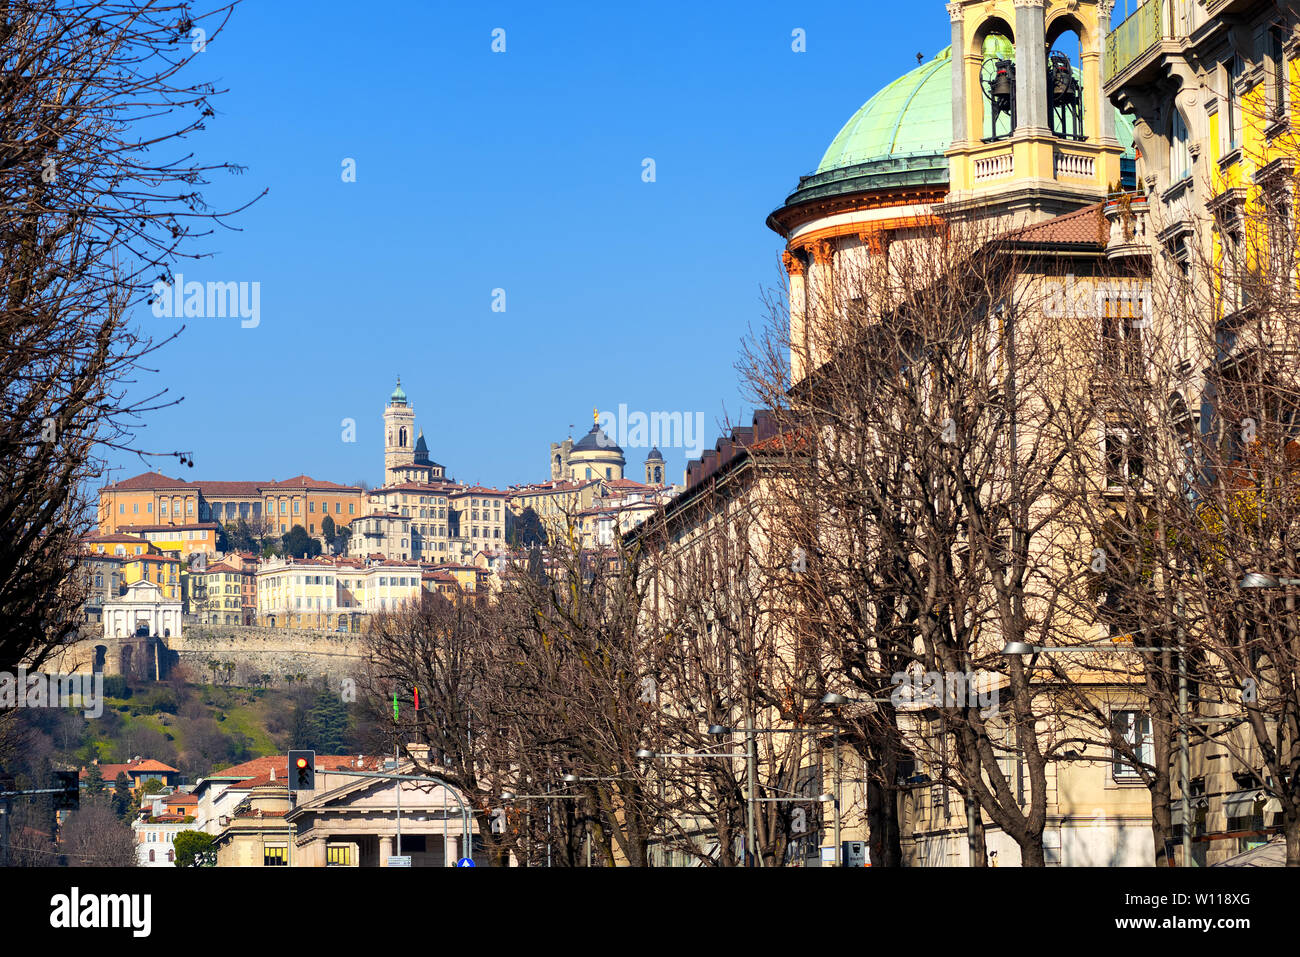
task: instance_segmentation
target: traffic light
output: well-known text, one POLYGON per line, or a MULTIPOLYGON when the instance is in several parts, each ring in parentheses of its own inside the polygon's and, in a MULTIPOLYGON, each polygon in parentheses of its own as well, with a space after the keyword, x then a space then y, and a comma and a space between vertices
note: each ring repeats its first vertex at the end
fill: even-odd
POLYGON ((54 794, 54 810, 79 810, 79 775, 77 771, 54 771, 55 786, 62 789, 60 793, 54 794))
POLYGON ((302 790, 315 790, 314 778, 315 774, 315 752, 311 750, 288 751, 289 777, 289 789, 290 793, 302 790))

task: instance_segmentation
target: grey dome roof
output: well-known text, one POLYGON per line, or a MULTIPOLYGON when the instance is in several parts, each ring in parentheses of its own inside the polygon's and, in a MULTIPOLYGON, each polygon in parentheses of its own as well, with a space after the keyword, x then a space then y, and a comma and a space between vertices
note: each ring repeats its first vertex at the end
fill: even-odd
POLYGON ((616 453, 621 456, 623 451, 597 424, 591 430, 573 446, 572 452, 591 451, 596 451, 616 453))
POLYGON ((663 461, 663 457, 657 447, 653 447, 647 457, 646 461, 663 461))

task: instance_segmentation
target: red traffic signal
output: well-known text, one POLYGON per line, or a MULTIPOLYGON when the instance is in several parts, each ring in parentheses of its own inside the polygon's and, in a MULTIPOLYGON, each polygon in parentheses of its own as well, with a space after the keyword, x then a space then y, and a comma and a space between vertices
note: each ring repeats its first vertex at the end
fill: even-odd
POLYGON ((315 752, 310 750, 289 751, 288 758, 289 779, 288 783, 290 792, 295 792, 301 790, 315 790, 314 778, 315 774, 315 752))

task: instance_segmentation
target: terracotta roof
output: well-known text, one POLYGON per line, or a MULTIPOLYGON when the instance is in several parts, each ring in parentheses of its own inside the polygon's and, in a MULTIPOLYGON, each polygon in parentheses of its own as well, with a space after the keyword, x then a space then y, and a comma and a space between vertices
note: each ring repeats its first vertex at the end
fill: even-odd
POLYGON ((509 492, 500 490, 493 488, 476 485, 474 486, 468 486, 461 489, 454 494, 458 495, 473 494, 508 496, 509 492))
POLYGON ((351 491, 360 492, 361 488, 354 486, 347 486, 323 480, 314 479, 304 474, 299 475, 282 481, 268 483, 260 487, 272 489, 307 488, 328 490, 351 491))
MULTIPOLYGON (((288 772, 288 759, 286 754, 261 757, 227 768, 213 772, 209 777, 230 778, 237 779, 242 787, 252 782, 270 783, 270 774, 274 769, 277 782, 286 780, 288 772)), ((318 755, 316 757, 316 768, 328 770, 373 769, 384 759, 373 756, 362 756, 360 768, 356 767, 357 755, 318 755)))
POLYGON ((260 489, 268 483, 250 481, 204 481, 196 484, 201 485, 205 496, 260 496, 260 489))
POLYGON ((1096 203, 1075 211, 1017 231, 1012 236, 1013 241, 1038 244, 1104 247, 1108 240, 1109 229, 1102 211, 1103 203, 1096 203))
POLYGON ((156 472, 147 472, 106 486, 105 490, 123 491, 136 490, 145 490, 163 488, 192 488, 195 484, 178 479, 173 479, 156 472))
POLYGON ((132 532, 171 531, 202 530, 213 530, 218 528, 219 524, 215 522, 207 522, 203 523, 173 524, 139 525, 123 525, 119 528, 132 532))
MULTIPOLYGON (((165 773, 180 774, 179 770, 163 763, 152 759, 137 759, 124 764, 114 764, 102 763, 98 766, 106 784, 111 785, 119 773, 125 773, 129 777, 135 774, 144 773, 165 773)), ((79 778, 84 779, 88 773, 88 768, 82 768, 79 772, 79 778)))

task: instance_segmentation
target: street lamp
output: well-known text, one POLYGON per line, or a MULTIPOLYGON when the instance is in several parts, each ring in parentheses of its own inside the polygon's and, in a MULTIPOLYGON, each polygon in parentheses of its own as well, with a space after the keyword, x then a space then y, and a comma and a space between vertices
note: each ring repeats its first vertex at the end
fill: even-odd
POLYGON ((714 736, 723 736, 735 733, 744 733, 746 737, 747 789, 747 849, 753 861, 759 860, 755 851, 756 839, 755 809, 756 793, 756 743, 754 735, 758 733, 774 734, 779 733, 816 733, 816 729, 796 728, 737 728, 716 724, 708 725, 707 733, 714 736))
MULTIPOLYGON (((1183 827, 1182 842, 1184 866, 1191 867, 1191 806, 1189 790, 1190 764, 1190 745, 1187 733, 1187 679, 1185 651, 1180 623, 1179 636, 1179 694, 1180 804, 1183 816, 1183 827)), ((1006 656, 1015 656, 1044 653, 1048 654, 1087 651, 1102 653, 1116 653, 1133 651, 1148 652, 1159 652, 1167 649, 1153 647, 1116 645, 1109 647, 1094 645, 1066 646, 1034 646, 1023 642, 1009 641, 1001 653, 1006 656)))
MULTIPOLYGON (((835 760, 835 839, 835 867, 842 867, 842 856, 840 791, 841 787, 840 761, 838 735, 838 723, 833 728, 833 745, 835 760)), ((879 704, 892 703, 891 698, 852 698, 836 693, 828 693, 821 698, 821 703, 829 707, 841 707, 848 704, 864 704, 868 713, 876 713, 879 704)))
POLYGON ((1300 585, 1300 578, 1277 578, 1266 574, 1253 572, 1245 575, 1239 583, 1239 587, 1243 589, 1288 587, 1300 585))

